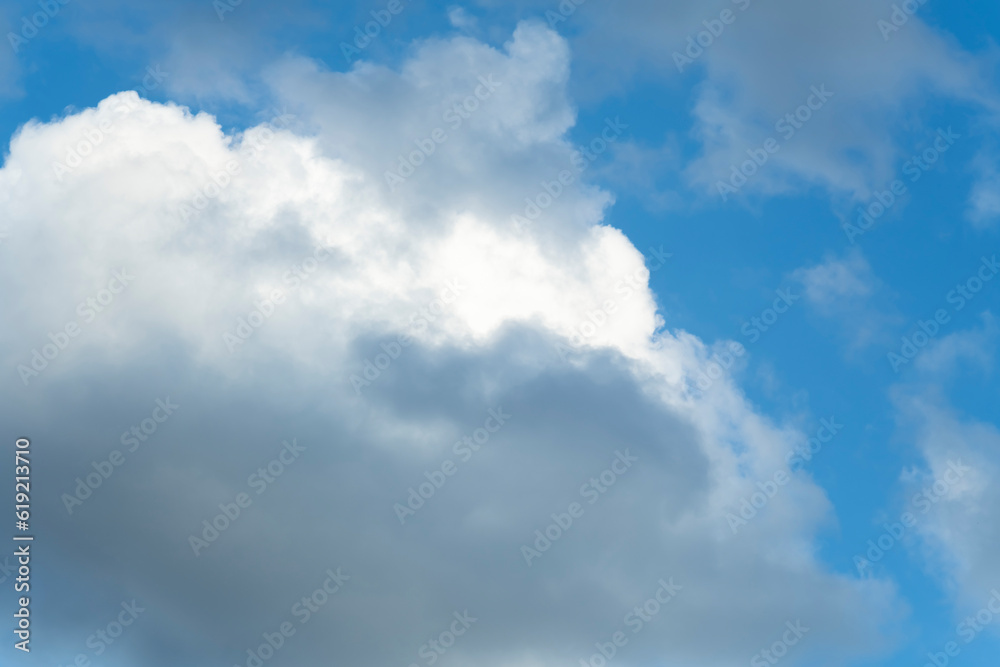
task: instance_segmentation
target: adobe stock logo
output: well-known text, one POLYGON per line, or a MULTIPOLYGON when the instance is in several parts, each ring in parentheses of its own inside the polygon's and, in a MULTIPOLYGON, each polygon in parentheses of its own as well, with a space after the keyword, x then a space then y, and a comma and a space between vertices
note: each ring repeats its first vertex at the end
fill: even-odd
POLYGON ((357 395, 362 396, 362 389, 370 386, 403 354, 403 350, 411 346, 418 335, 425 331, 446 311, 446 307, 456 302, 468 286, 461 284, 458 279, 448 280, 445 287, 439 294, 439 298, 433 300, 426 306, 411 316, 408 332, 399 334, 396 341, 391 341, 380 345, 383 352, 378 353, 371 359, 365 357, 362 372, 363 377, 356 374, 350 375, 349 380, 357 395))
POLYGON ((780 640, 775 641, 768 649, 762 650, 753 656, 750 661, 751 667, 766 667, 770 665, 774 665, 787 655, 791 647, 796 646, 810 629, 802 625, 799 619, 793 624, 790 620, 785 623, 786 629, 780 640))
MULTIPOLYGON (((918 329, 909 336, 903 336, 898 351, 890 351, 887 355, 888 362, 895 373, 899 373, 902 366, 910 363, 937 335, 943 326, 951 322, 951 316, 946 308, 938 308, 930 320, 918 320, 917 325, 918 329)), ((956 284, 954 289, 950 290, 945 297, 947 303, 952 305, 955 313, 960 311, 981 292, 996 275, 1000 274, 1000 264, 995 254, 989 258, 983 256, 976 271, 964 281, 956 284)))
POLYGON ((15 55, 23 45, 38 35, 39 31, 47 25, 61 10, 64 5, 68 4, 69 0, 39 0, 36 4, 43 10, 33 13, 29 21, 28 16, 23 16, 22 21, 20 35, 9 31, 7 38, 15 55))
MULTIPOLYGON (((847 222, 841 226, 851 244, 856 244, 856 238, 865 234, 872 229, 883 215, 887 214, 909 190, 903 180, 897 178, 884 190, 875 192, 874 199, 858 209, 856 223, 847 222)), ((914 154, 902 164, 902 173, 908 177, 911 184, 919 181, 954 144, 962 136, 955 133, 949 125, 948 130, 938 129, 932 144, 925 149, 914 154)))
POLYGON ((158 64, 146 67, 142 83, 133 94, 121 95, 122 102, 112 110, 119 116, 115 118, 104 118, 96 125, 85 129, 81 138, 65 149, 65 157, 62 162, 54 162, 52 166, 57 182, 62 183, 66 177, 83 164, 88 157, 94 154, 103 143, 114 135, 117 122, 127 116, 140 107, 142 100, 141 95, 147 94, 158 87, 170 73, 161 71, 160 66, 158 64))
POLYGON ((242 4, 243 0, 214 0, 213 5, 219 21, 224 23, 226 14, 235 11, 235 8, 242 4))
POLYGON ((730 512, 726 514, 727 523, 734 535, 758 515, 782 489, 792 481, 789 473, 800 468, 822 450, 824 444, 830 443, 845 426, 838 423, 834 417, 820 419, 820 426, 813 437, 808 438, 807 443, 788 452, 785 457, 786 467, 775 471, 769 479, 756 482, 757 490, 748 496, 740 499, 737 514, 730 512))
MULTIPOLYGON (((521 553, 528 567, 532 567, 532 560, 539 558, 573 526, 575 521, 584 515, 584 506, 578 502, 571 502, 563 514, 554 513, 550 515, 553 521, 545 527, 534 531, 535 539, 531 546, 527 544, 521 546, 521 553)), ((628 472, 634 463, 638 461, 638 457, 631 455, 626 448, 624 452, 616 451, 615 458, 608 467, 596 476, 583 483, 579 490, 581 496, 588 499, 588 504, 592 505, 607 493, 623 474, 628 472)))
MULTIPOLYGON (((758 316, 751 317, 741 328, 741 333, 748 338, 751 344, 757 342, 763 334, 770 330, 778 321, 801 297, 792 293, 790 289, 779 289, 775 291, 776 296, 771 306, 763 309, 758 316)), ((699 370, 692 391, 696 390, 703 395, 707 391, 732 368, 738 358, 742 358, 746 353, 746 348, 738 342, 732 341, 727 344, 728 351, 716 352, 706 363, 703 370, 699 370)))
MULTIPOLYGON (((326 569, 326 577, 320 586, 314 589, 309 595, 305 595, 290 608, 290 615, 298 619, 300 627, 304 625, 326 606, 352 577, 342 572, 341 566, 335 569, 326 569)), ((241 664, 234 664, 234 667, 262 667, 278 653, 282 648, 296 633, 297 629, 290 620, 285 620, 272 632, 265 631, 260 635, 263 642, 255 648, 251 647, 245 650, 246 660, 241 664)))
MULTIPOLYGON (((437 150, 438 145, 445 143, 450 137, 442 127, 436 127, 430 131, 428 136, 414 139, 413 143, 417 148, 405 155, 401 153, 398 156, 398 165, 395 171, 389 170, 385 171, 384 176, 390 192, 394 192, 423 165, 424 165, 437 150)), ((468 96, 445 111, 442 116, 442 121, 446 122, 452 130, 458 130, 465 120, 469 119, 503 84, 499 81, 494 80, 494 76, 491 72, 488 76, 477 76, 478 84, 468 96)))
POLYGON ((541 216, 543 212, 555 203, 580 174, 584 173, 592 164, 616 142, 629 125, 621 122, 617 115, 613 121, 610 117, 604 119, 605 126, 602 131, 583 147, 573 151, 570 156, 570 165, 576 173, 565 169, 553 174, 551 182, 544 180, 539 183, 541 187, 532 197, 526 197, 523 215, 516 213, 511 215, 512 225, 516 232, 521 233, 530 226, 541 216))
MULTIPOLYGON (((956 626, 956 634, 965 644, 969 644, 973 641, 992 624, 995 618, 1000 615, 1000 592, 995 588, 990 591, 991 595, 983 607, 974 614, 971 614, 956 626)), ((955 657, 961 653, 962 648, 957 641, 948 641, 943 648, 943 652, 926 653, 928 661, 922 667, 947 667, 955 657)))
POLYGON ((319 269, 332 255, 326 247, 316 245, 311 256, 296 264, 283 275, 283 283, 289 287, 288 293, 279 289, 272 289, 269 296, 259 301, 254 302, 254 307, 246 316, 238 318, 234 330, 224 332, 223 340, 231 354, 235 353, 238 347, 248 341, 275 313, 277 306, 284 303, 287 295, 294 289, 309 281, 319 269))
MULTIPOLYGON (((679 73, 683 73, 685 67, 692 64, 706 52, 725 31, 726 26, 731 25, 736 22, 738 15, 732 9, 723 9, 719 14, 718 18, 706 19, 701 23, 706 29, 688 37, 687 44, 683 54, 676 51, 672 54, 679 73)), ((751 4, 751 0, 732 0, 732 3, 737 5, 742 12, 748 9, 751 4)))
MULTIPOLYGON (((717 181, 716 188, 723 202, 727 202, 731 195, 736 195, 760 169, 766 165, 772 156, 781 150, 781 142, 773 136, 763 141, 762 147, 746 149, 746 153, 749 158, 738 165, 732 164, 729 179, 717 181)), ((811 86, 810 93, 804 103, 777 120, 774 131, 781 135, 781 140, 787 142, 812 119, 815 113, 821 110, 835 93, 827 90, 825 84, 811 86)))
POLYGON ((750 338, 750 343, 754 343, 777 322, 780 316, 788 311, 791 306, 801 298, 793 293, 788 289, 779 289, 774 292, 777 296, 770 308, 766 308, 761 312, 759 317, 751 317, 750 322, 744 324, 741 329, 742 334, 750 338))
MULTIPOLYGON (((134 624, 139 615, 147 610, 139 606, 137 600, 133 599, 130 603, 123 601, 120 604, 122 611, 118 612, 115 618, 88 636, 85 642, 85 646, 92 651, 94 657, 102 656, 115 642, 118 638, 122 636, 128 627, 134 624)), ((65 667, 91 667, 92 662, 86 653, 82 652, 75 655, 71 664, 65 667)), ((63 667, 62 663, 57 667, 63 667)))
MULTIPOLYGON (((218 539, 223 532, 236 522, 246 509, 253 505, 253 498, 245 491, 236 494, 232 502, 224 502, 219 504, 220 513, 209 519, 202 520, 201 538, 194 534, 189 535, 188 541, 196 557, 218 539)), ((275 457, 248 477, 247 485, 259 495, 265 492, 284 472, 289 467, 296 462, 306 448, 297 444, 297 439, 293 438, 291 442, 283 441, 281 449, 275 457)))
POLYGON ((578 7, 584 4, 587 0, 562 0, 557 7, 558 12, 551 10, 547 10, 545 15, 549 28, 555 30, 557 25, 568 20, 575 12, 578 7))
MULTIPOLYGON (((456 474, 460 468, 453 459, 449 458, 431 470, 423 472, 425 480, 414 487, 409 487, 405 506, 401 503, 394 503, 393 509, 401 524, 405 524, 407 518, 416 514, 447 483, 448 479, 456 474)), ((482 427, 474 429, 470 435, 466 435, 454 443, 452 450, 462 463, 468 463, 476 452, 480 451, 490 440, 492 435, 497 433, 513 416, 504 412, 501 405, 488 410, 482 427)))
MULTIPOLYGON (((452 615, 455 620, 451 622, 449 628, 441 632, 436 639, 432 639, 421 646, 418 650, 419 657, 423 658, 427 665, 433 665, 455 644, 457 639, 466 633, 478 619, 471 616, 467 609, 460 613, 456 611, 452 615)), ((419 667, 418 663, 411 663, 408 667, 419 667)))
POLYGON ((400 0, 389 0, 384 9, 370 11, 369 13, 373 20, 366 22, 363 26, 359 24, 354 27, 355 37, 353 41, 353 46, 344 42, 340 43, 339 47, 345 59, 349 63, 361 56, 361 52, 369 46, 381 33, 383 29, 388 27, 395 16, 401 13, 405 7, 400 0))
MULTIPOLYGON (((622 623, 631 630, 633 635, 640 633, 678 594, 684 587, 674 583, 672 576, 668 580, 658 579, 659 586, 653 594, 641 604, 636 606, 624 616, 622 623)), ((613 633, 608 642, 596 642, 594 646, 598 650, 585 659, 581 658, 579 662, 580 667, 605 667, 618 654, 619 650, 629 644, 629 638, 622 629, 613 633)))
POLYGON ((901 6, 897 4, 892 5, 893 10, 888 21, 880 18, 877 22, 877 26, 881 33, 885 42, 888 42, 892 34, 899 31, 917 11, 922 5, 926 4, 927 0, 905 0, 901 6))
POLYGON ((952 489, 959 484, 972 469, 959 460, 949 461, 947 469, 929 485, 913 496, 909 504, 910 508, 903 512, 895 523, 882 525, 884 531, 878 537, 867 542, 868 550, 863 554, 856 554, 853 559, 859 575, 864 576, 873 563, 880 562, 890 550, 903 539, 909 529, 913 529, 918 525, 920 516, 928 514, 934 506, 940 502, 948 500, 952 489), (921 510, 919 514, 912 510, 921 510))
MULTIPOLYGON (((78 476, 75 480, 77 484, 72 494, 63 493, 61 499, 69 515, 72 515, 75 507, 80 506, 106 481, 113 475, 116 469, 124 464, 127 459, 121 450, 116 449, 111 451, 106 459, 90 462, 94 471, 82 478, 78 476)), ((127 452, 133 453, 156 433, 160 425, 166 422, 180 406, 174 402, 168 396, 164 399, 156 399, 155 406, 148 416, 121 434, 120 441, 123 446, 129 446, 127 452)))
POLYGON ((567 360, 571 352, 583 350, 589 339, 593 338, 612 318, 618 310, 620 303, 629 300, 632 295, 637 292, 641 293, 652 272, 658 271, 673 254, 663 252, 662 244, 658 250, 650 247, 651 255, 658 261, 654 264, 645 256, 646 263, 630 274, 626 274, 614 284, 615 295, 621 295, 621 298, 606 299, 598 308, 587 311, 586 318, 570 329, 568 339, 569 347, 560 342, 556 343, 556 349, 563 360, 567 360))
MULTIPOLYGON (((72 340, 82 333, 82 325, 76 320, 70 320, 54 333, 50 331, 48 335, 49 342, 42 345, 40 349, 36 348, 32 349, 29 365, 19 364, 16 369, 24 385, 28 386, 31 379, 36 378, 70 345, 72 340)), ((135 278, 129 274, 127 269, 123 268, 119 271, 114 271, 106 287, 99 290, 94 297, 89 297, 77 305, 76 312, 83 320, 83 324, 91 324, 99 314, 105 311, 135 278)))

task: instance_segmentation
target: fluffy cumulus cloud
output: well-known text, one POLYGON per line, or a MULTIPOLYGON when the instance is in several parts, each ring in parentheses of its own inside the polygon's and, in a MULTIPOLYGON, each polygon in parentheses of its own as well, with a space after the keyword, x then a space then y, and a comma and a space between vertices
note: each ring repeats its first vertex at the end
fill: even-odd
MULTIPOLYGON (((439 658, 442 665, 578 664, 622 630, 619 664, 725 665, 745 662, 799 622, 811 637, 785 659, 790 665, 876 654, 901 611, 890 584, 832 572, 816 556, 815 538, 836 519, 823 492, 804 471, 787 469, 788 453, 805 443, 804 432, 758 415, 717 363, 734 348, 708 346, 658 316, 643 257, 619 231, 601 223, 611 195, 587 183, 589 160, 566 138, 576 115, 566 92, 568 43, 541 24, 526 23, 499 49, 467 38, 423 42, 396 70, 364 63, 342 74, 294 56, 275 64, 268 75, 280 111, 265 124, 231 136, 210 115, 121 93, 66 118, 23 126, 0 173, 0 207, 10 227, 0 280, 24 287, 0 294, 10 325, 0 329, 5 374, 3 401, 32 433, 47 492, 38 497, 38 523, 54 527, 41 559, 54 574, 38 595, 52 599, 53 660, 71 661, 93 629, 95 609, 135 598, 144 607, 119 664, 247 664, 247 653, 288 620, 296 632, 277 649, 284 664, 410 664, 464 612, 476 619, 439 658), (300 602, 339 569, 348 578, 308 614, 300 602), (650 605, 663 580, 678 587, 669 603, 650 605)), ((604 139, 614 142, 621 128, 609 117, 604 139)))

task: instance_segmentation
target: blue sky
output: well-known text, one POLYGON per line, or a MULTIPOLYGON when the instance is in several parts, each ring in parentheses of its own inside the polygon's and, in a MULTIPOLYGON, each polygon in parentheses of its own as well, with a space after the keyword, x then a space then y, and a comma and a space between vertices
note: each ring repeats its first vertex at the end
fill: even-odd
MULTIPOLYGON (((473 2, 342 3, 56 2, 36 36, 23 28, 40 4, 6 2, 0 22, 11 48, 0 49, 0 119, 6 162, 0 174, 4 307, 14 325, 3 336, 7 436, 29 431, 66 455, 45 479, 38 503, 54 544, 83 542, 81 561, 43 554, 40 567, 60 571, 38 593, 52 611, 38 639, 46 660, 69 663, 89 618, 142 591, 159 615, 104 664, 239 661, 241 642, 271 626, 309 577, 247 593, 282 557, 262 545, 278 517, 333 541, 334 530, 447 565, 442 548, 470 580, 529 577, 487 556, 506 533, 527 535, 575 489, 576 469, 630 443, 656 464, 613 499, 628 521, 610 511, 547 575, 532 567, 529 582, 547 591, 537 629, 518 623, 517 601, 483 585, 491 627, 442 659, 497 664, 568 664, 608 633, 660 561, 679 579, 699 561, 717 564, 689 580, 743 583, 732 595, 693 583, 691 608, 681 592, 671 630, 616 659, 630 665, 744 665, 781 636, 782 623, 813 613, 815 632, 781 660, 788 665, 921 665, 956 637, 956 626, 1000 588, 996 376, 1000 194, 1000 100, 996 64, 1000 10, 995 3, 788 2, 473 2), (235 492, 245 469, 297 432, 303 441, 339 434, 315 466, 358 466, 334 495, 316 477, 276 486, 273 511, 222 555, 198 556, 164 575, 131 562, 117 580, 102 552, 145 553, 124 535, 93 537, 101 516, 129 524, 119 504, 168 508, 153 544, 185 544, 173 534, 235 492), (446 455, 439 446, 475 426, 488 401, 503 397, 525 417, 499 436, 538 447, 490 457, 438 516, 376 530, 345 508, 391 497, 446 455), (119 428, 169 390, 198 406, 173 427, 178 453, 133 464, 114 504, 77 518, 65 511, 61 490, 116 443, 119 428), (28 378, 18 369, 119 260, 151 272, 46 373, 28 378), (335 249, 315 281, 289 291, 289 307, 233 354, 219 340, 283 272, 317 244, 335 249), (826 417, 844 426, 745 527, 731 533, 726 519, 826 417), (415 346, 372 380, 363 369, 439 291, 448 271, 471 283, 470 293, 414 334, 415 346), (859 572, 856 559, 959 459, 971 467, 878 562, 859 572), (384 177, 493 72, 502 83, 392 192, 384 177), (611 124, 622 128, 520 236, 509 222, 611 124), (567 360, 551 352, 577 333, 619 278, 644 263, 652 271, 567 360), (168 581, 201 581, 256 548, 216 596, 221 622, 190 616, 195 595, 170 594, 168 581), (85 132, 113 115, 131 89, 143 99, 63 182, 52 169, 85 132), (222 163, 258 137, 260 154, 194 219, 180 213, 222 163), (747 351, 703 392, 690 390, 732 340, 747 351), (504 510, 476 499, 477 489, 535 488, 504 510), (343 46, 380 15, 387 24, 349 62, 343 46), (629 526, 631 554, 621 560, 606 538, 615 526, 629 526), (922 331, 934 333, 897 369, 891 359, 922 331), (706 44, 679 73, 678 58, 701 33, 706 44), (719 185, 741 168, 748 176, 723 198, 719 185), (888 209, 860 234, 859 212, 888 209), (352 490, 351 475, 386 492, 352 490), (83 576, 111 582, 98 597, 83 576), (478 526, 468 535, 448 535, 447 525, 478 526), (176 641, 187 622, 207 629, 176 641), (705 628, 715 616, 739 627, 705 628), (652 249, 671 254, 657 269, 652 249), (193 464, 195 446, 214 452, 193 464)), ((452 581, 428 564, 389 584, 348 592, 334 637, 301 639, 288 663, 306 665, 330 655, 358 665, 406 660, 415 637, 434 633, 433 612, 453 603, 452 581), (400 635, 378 628, 378 602, 394 599, 400 635)), ((996 663, 1000 617, 949 661, 971 667, 996 663)), ((341 555, 397 572, 407 564, 356 548, 341 555)))

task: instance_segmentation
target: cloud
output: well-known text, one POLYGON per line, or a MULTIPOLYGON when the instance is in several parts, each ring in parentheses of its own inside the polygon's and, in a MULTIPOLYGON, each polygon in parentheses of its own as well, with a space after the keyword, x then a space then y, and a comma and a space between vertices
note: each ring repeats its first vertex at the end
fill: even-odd
POLYGON ((853 252, 842 260, 831 258, 824 263, 805 269, 799 269, 795 275, 805 286, 807 298, 818 306, 826 308, 841 300, 868 296, 872 291, 871 285, 874 281, 871 267, 860 252, 853 252))
MULTIPOLYGON (((901 476, 900 492, 912 499, 909 508, 918 517, 914 528, 920 540, 914 545, 915 556, 926 569, 939 579, 954 600, 956 618, 965 617, 956 630, 966 643, 973 640, 983 628, 968 623, 968 614, 976 614, 993 596, 1000 571, 995 556, 1000 540, 997 510, 1000 497, 993 482, 1000 470, 1000 436, 995 425, 975 414, 963 413, 946 397, 943 381, 960 378, 965 385, 969 383, 970 375, 955 375, 960 368, 991 372, 997 337, 997 324, 992 313, 983 312, 979 327, 953 333, 932 342, 914 363, 922 375, 917 381, 895 386, 889 394, 896 411, 897 436, 911 444, 920 461, 901 476)), ((994 634, 996 628, 984 627, 994 634)))
POLYGON ((980 609, 990 597, 1000 573, 995 555, 1000 542, 1000 523, 996 514, 1000 499, 993 480, 1000 471, 996 454, 1000 439, 996 426, 957 412, 937 391, 924 386, 898 387, 893 398, 898 410, 901 434, 912 440, 925 461, 925 474, 916 480, 914 491, 944 477, 950 465, 960 461, 965 468, 962 478, 950 486, 944 494, 930 494, 939 500, 929 504, 925 519, 917 526, 926 547, 921 555, 955 594, 957 604, 962 611, 980 609))
POLYGON ((453 6, 448 9, 448 18, 450 23, 456 28, 460 30, 468 30, 475 31, 478 27, 478 21, 475 17, 470 15, 464 7, 453 6))
POLYGON ((984 152, 979 154, 973 162, 973 166, 977 173, 977 178, 969 195, 967 215, 972 224, 980 229, 992 226, 1000 215, 1000 174, 996 167, 996 162, 984 152))
POLYGON ((122 93, 64 119, 27 125, 13 138, 0 183, 10 228, 0 280, 23 287, 0 291, 0 303, 16 324, 0 331, 7 377, 2 398, 34 438, 50 491, 38 499, 38 522, 52 529, 44 570, 61 573, 39 592, 71 600, 52 615, 52 660, 71 658, 101 612, 135 596, 150 610, 116 659, 149 665, 236 663, 292 615, 295 603, 322 585, 328 569, 342 567, 351 579, 280 651, 290 664, 329 658, 346 665, 407 664, 464 609, 479 619, 440 663, 500 665, 577 661, 621 628, 625 615, 671 577, 684 588, 647 633, 621 653, 622 664, 643 664, 653 658, 718 665, 746 660, 797 618, 813 629, 789 665, 875 655, 889 646, 901 609, 891 584, 834 573, 816 558, 815 539, 834 518, 825 493, 802 471, 796 472, 737 535, 725 517, 773 477, 806 434, 760 416, 726 377, 697 398, 691 388, 708 369, 711 350, 689 333, 664 329, 640 254, 621 232, 601 223, 611 195, 588 183, 584 168, 525 230, 511 225, 511 216, 574 165, 567 42, 538 24, 527 23, 500 50, 467 38, 425 41, 398 70, 364 63, 342 74, 295 56, 276 64, 266 77, 296 119, 226 135, 212 116, 122 93), (70 514, 64 498, 120 449, 165 396, 181 406, 70 514), (584 510, 529 567, 522 550, 575 502, 584 510), (448 136, 394 189, 384 177, 440 127, 448 136), (253 500, 197 555, 192 541, 244 492, 253 500), (254 481, 292 438, 306 450, 257 494, 254 481), (472 458, 457 447, 500 409, 511 417, 472 458), (626 451, 637 460, 591 502, 584 489, 626 451), (402 526, 396 506, 426 482, 437 488, 402 526), (77 163, 66 156, 96 129, 104 135, 77 163), (472 97, 479 103, 453 127, 444 114, 472 97), (445 483, 432 483, 447 460, 459 468, 445 483), (483 76, 502 83, 485 98, 483 76))
POLYGON ((838 326, 851 340, 852 348, 859 348, 886 341, 890 327, 902 320, 888 302, 889 294, 884 284, 877 277, 861 251, 853 248, 842 257, 830 256, 823 262, 814 266, 798 268, 791 277, 804 286, 806 299, 822 317, 834 320, 838 326))
MULTIPOLYGON (((629 0, 610 6, 592 2, 564 5, 575 9, 564 14, 549 0, 503 3, 480 0, 479 9, 490 13, 490 41, 502 42, 503 26, 532 15, 568 35, 576 55, 570 89, 591 106, 640 81, 657 80, 672 95, 681 83, 694 82, 692 98, 675 97, 677 106, 690 110, 693 151, 685 149, 685 163, 676 176, 707 196, 722 201, 719 185, 734 187, 724 198, 797 193, 818 186, 840 199, 862 202, 893 179, 912 141, 896 132, 906 111, 933 95, 966 107, 978 115, 995 115, 999 107, 989 59, 962 49, 953 38, 927 24, 919 10, 894 31, 885 31, 879 24, 893 21, 893 0, 831 4, 737 0, 712 10, 697 2, 654 3, 647 0, 629 0), (753 172, 743 185, 731 186, 743 167, 753 172), (832 92, 820 103, 813 89, 832 92)), ((268 105, 270 91, 260 73, 283 54, 300 52, 288 33, 328 42, 335 33, 326 69, 341 70, 362 64, 342 58, 340 43, 351 41, 354 27, 372 19, 366 12, 345 5, 317 11, 306 2, 291 3, 278 24, 270 13, 243 3, 221 20, 211 5, 192 0, 167 7, 129 7, 139 12, 137 20, 122 22, 121 0, 106 0, 81 8, 70 29, 81 43, 132 62, 157 63, 172 74, 166 87, 180 101, 219 105, 231 114, 268 105)), ((392 23, 360 56, 374 62, 396 61, 409 24, 392 23)), ((444 30, 477 31, 474 13, 450 6, 430 15, 444 30)), ((919 138, 935 131, 908 117, 907 124, 919 138)), ((673 195, 653 196, 652 207, 674 206, 673 195)), ((978 190, 973 200, 988 205, 989 198, 978 190)))
MULTIPOLYGON (((681 100, 693 110, 692 136, 702 149, 684 170, 689 183, 721 202, 719 183, 730 185, 734 173, 756 154, 758 166, 746 166, 751 175, 726 196, 791 194, 817 186, 839 197, 862 201, 893 179, 901 153, 893 132, 898 120, 921 100, 935 94, 990 115, 998 110, 997 92, 992 82, 989 60, 963 50, 949 37, 924 22, 920 11, 908 16, 899 30, 884 31, 878 22, 891 23, 895 3, 890 0, 825 3, 735 1, 712 8, 696 2, 659 3, 648 0, 633 0, 613 4, 584 3, 569 24, 558 25, 573 36, 580 57, 581 89, 589 94, 626 87, 632 79, 622 72, 633 72, 636 78, 654 76, 674 87, 681 78, 696 83, 691 100, 681 100), (823 102, 814 91, 825 88, 832 96, 823 102), (767 139, 775 140, 770 151, 763 149, 767 139)), ((536 5, 541 12, 550 2, 536 5)))
POLYGON ((998 328, 995 318, 991 313, 985 312, 981 315, 982 327, 953 333, 933 341, 926 350, 914 362, 916 368, 929 375, 949 375, 959 367, 960 362, 966 362, 967 367, 988 373, 992 368, 998 328))

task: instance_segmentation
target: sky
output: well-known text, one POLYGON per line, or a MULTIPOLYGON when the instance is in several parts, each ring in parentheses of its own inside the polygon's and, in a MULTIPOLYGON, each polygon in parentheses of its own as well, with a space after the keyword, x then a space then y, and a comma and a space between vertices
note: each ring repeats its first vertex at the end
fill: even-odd
MULTIPOLYGON (((906 0, 649 2, 583 0, 314 2, 7 0, 0 8, 0 128, 0 378, 5 484, 14 485, 16 439, 31 441, 31 653, 6 631, 2 664, 134 666, 280 665, 549 667, 994 666, 1000 645, 1000 439, 995 361, 1000 337, 1000 95, 997 3, 906 0)), ((9 614, 19 607, 13 541, 0 552, 0 584, 9 614)))

